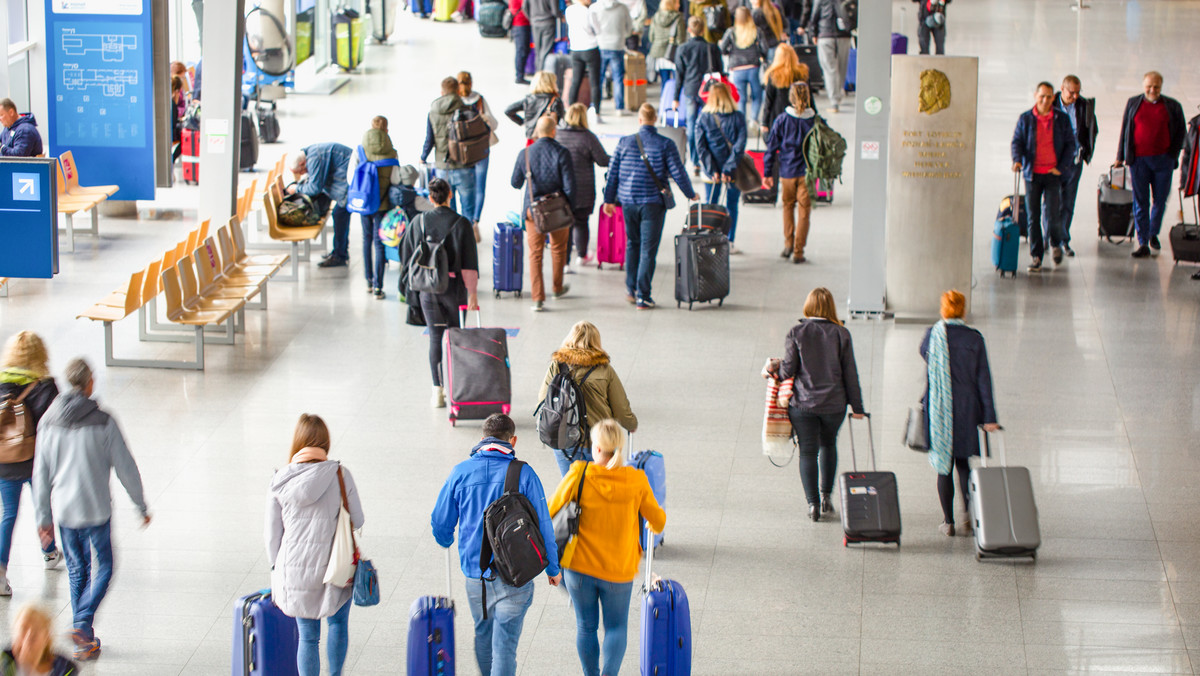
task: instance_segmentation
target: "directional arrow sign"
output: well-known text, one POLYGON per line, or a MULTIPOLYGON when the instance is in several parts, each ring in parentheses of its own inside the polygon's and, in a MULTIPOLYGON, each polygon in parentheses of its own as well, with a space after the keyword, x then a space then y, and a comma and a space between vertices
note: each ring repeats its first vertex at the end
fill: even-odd
POLYGON ((36 174, 14 172, 12 183, 12 198, 16 201, 40 201, 40 177, 36 174))
POLYGON ((32 178, 20 178, 18 181, 20 185, 19 194, 27 194, 33 195, 35 192, 36 180, 32 178))

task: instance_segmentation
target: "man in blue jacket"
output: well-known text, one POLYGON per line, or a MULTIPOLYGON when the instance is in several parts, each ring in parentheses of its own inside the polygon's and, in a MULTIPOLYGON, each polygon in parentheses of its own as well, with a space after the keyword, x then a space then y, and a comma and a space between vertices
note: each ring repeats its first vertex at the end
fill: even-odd
POLYGON ((1076 143, 1070 122, 1065 112, 1053 106, 1054 87, 1046 82, 1040 82, 1036 89, 1035 106, 1020 115, 1011 143, 1011 151, 1014 172, 1022 172, 1026 185, 1026 213, 1029 225, 1028 236, 1032 261, 1027 269, 1030 273, 1041 272, 1046 237, 1053 248, 1053 258, 1056 265, 1062 262, 1066 238, 1061 215, 1061 185, 1063 175, 1071 171, 1074 163, 1076 143), (1043 199, 1045 203, 1047 226, 1045 236, 1041 227, 1043 199))
POLYGON ((0 156, 25 157, 34 157, 43 154, 43 143, 37 128, 36 121, 31 113, 22 115, 18 113, 15 103, 8 98, 0 99, 0 126, 4 126, 4 131, 0 133, 0 156))
POLYGON ((672 140, 658 134, 655 127, 657 112, 648 102, 639 109, 640 130, 634 134, 621 138, 611 158, 604 193, 604 213, 611 216, 618 202, 622 207, 627 241, 625 265, 627 294, 626 300, 640 310, 652 309, 655 305, 651 295, 651 288, 667 207, 663 193, 670 194, 670 176, 689 200, 697 200, 676 145, 672 140))
POLYGON ((1098 133, 1098 125, 1095 113, 1095 100, 1080 96, 1081 81, 1076 75, 1067 75, 1063 81, 1060 92, 1055 98, 1054 104, 1055 108, 1063 111, 1071 124, 1077 147, 1074 160, 1070 169, 1062 178, 1062 197, 1061 201, 1062 227, 1066 237, 1064 248, 1067 257, 1073 257, 1075 253, 1070 246, 1070 231, 1083 165, 1091 162, 1098 133))
POLYGON ((318 266, 323 268, 345 266, 348 262, 348 243, 350 220, 350 213, 346 208, 348 185, 347 171, 352 151, 349 147, 336 143, 317 143, 302 149, 293 159, 292 171, 296 182, 294 186, 289 187, 289 192, 298 192, 311 198, 323 193, 336 203, 332 212, 333 230, 333 249, 318 266))
MULTIPOLYGON (((473 448, 468 459, 456 465, 440 492, 431 519, 433 534, 439 545, 448 548, 454 543, 454 529, 458 526, 460 566, 465 577, 469 606, 475 625, 475 652, 480 672, 485 676, 513 676, 516 672, 516 653, 525 615, 532 603, 535 581, 519 588, 508 586, 497 578, 481 579, 480 556, 484 532, 483 515, 488 506, 501 496, 509 463, 515 460, 515 424, 508 415, 494 414, 483 422, 484 439, 473 448), (486 612, 482 605, 486 594, 486 612)), ((535 508, 548 562, 546 573, 552 586, 557 586, 562 579, 552 523, 542 484, 531 466, 524 466, 518 488, 535 508)))

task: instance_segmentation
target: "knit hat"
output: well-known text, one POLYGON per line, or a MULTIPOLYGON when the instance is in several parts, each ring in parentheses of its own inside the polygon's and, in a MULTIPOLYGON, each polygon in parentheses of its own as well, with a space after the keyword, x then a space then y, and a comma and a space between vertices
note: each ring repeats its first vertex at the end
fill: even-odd
POLYGON ((419 178, 419 173, 413 165, 403 165, 398 168, 401 183, 407 186, 414 186, 417 182, 419 178))

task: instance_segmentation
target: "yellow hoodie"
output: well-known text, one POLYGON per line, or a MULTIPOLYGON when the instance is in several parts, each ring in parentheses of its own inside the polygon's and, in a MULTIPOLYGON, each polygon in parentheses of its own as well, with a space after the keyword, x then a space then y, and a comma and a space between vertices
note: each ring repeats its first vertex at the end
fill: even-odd
POLYGON ((641 556, 639 542, 644 535, 639 533, 638 518, 639 513, 656 533, 665 528, 666 514, 657 502, 644 472, 633 467, 625 466, 610 470, 599 464, 579 461, 574 463, 559 485, 548 506, 551 517, 575 497, 580 478, 586 465, 587 469, 580 501, 581 512, 576 547, 568 569, 609 582, 621 583, 633 581, 637 576, 641 556))

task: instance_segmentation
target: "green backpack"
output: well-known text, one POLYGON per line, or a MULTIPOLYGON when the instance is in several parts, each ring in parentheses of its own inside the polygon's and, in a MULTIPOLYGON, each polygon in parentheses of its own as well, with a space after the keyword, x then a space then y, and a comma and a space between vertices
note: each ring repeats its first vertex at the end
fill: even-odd
POLYGON ((810 180, 817 179, 828 181, 839 179, 842 173, 842 166, 847 150, 847 143, 843 137, 829 126, 821 116, 816 116, 812 128, 805 138, 803 145, 807 176, 810 180))

